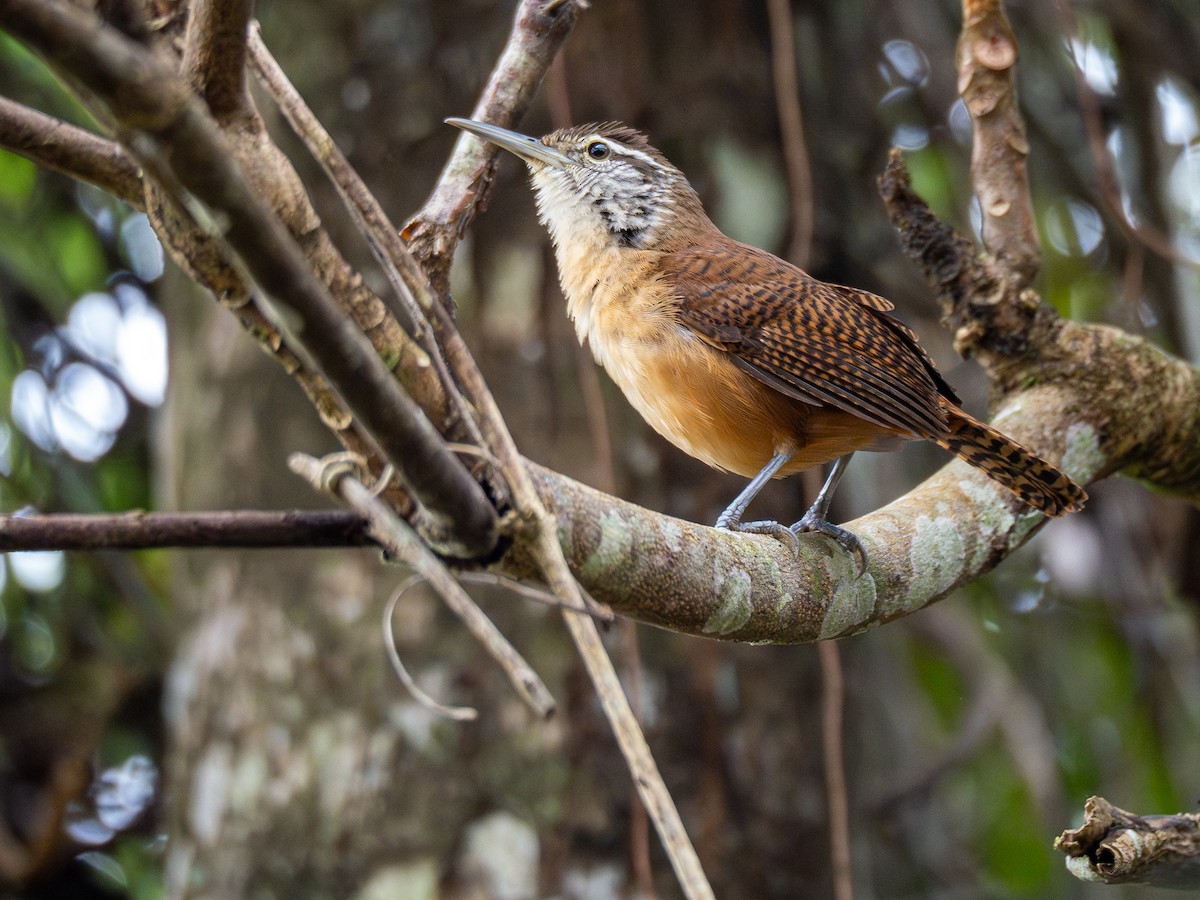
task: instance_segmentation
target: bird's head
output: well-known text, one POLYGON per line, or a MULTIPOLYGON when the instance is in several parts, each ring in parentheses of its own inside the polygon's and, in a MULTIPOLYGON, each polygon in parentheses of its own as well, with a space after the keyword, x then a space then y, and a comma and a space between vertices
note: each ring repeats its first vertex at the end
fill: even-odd
POLYGON ((616 122, 582 125, 556 131, 538 139, 489 124, 454 117, 445 121, 515 154, 528 165, 537 197, 539 214, 558 244, 570 241, 599 241, 621 248, 650 249, 674 249, 708 222, 698 198, 683 174, 646 140, 644 133, 616 122))

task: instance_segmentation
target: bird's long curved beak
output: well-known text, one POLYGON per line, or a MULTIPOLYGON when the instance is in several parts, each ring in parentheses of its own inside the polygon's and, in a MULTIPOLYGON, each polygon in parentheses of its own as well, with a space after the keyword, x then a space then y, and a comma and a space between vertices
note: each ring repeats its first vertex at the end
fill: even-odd
POLYGON ((471 133, 512 153, 530 165, 546 165, 561 169, 571 165, 570 159, 558 151, 542 143, 538 139, 494 125, 463 118, 446 118, 446 123, 471 133))

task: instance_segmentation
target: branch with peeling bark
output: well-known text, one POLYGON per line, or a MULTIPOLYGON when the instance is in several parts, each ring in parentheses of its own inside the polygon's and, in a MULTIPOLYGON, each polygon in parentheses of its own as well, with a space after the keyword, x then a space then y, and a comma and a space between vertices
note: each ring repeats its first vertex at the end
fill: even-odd
POLYGON ((963 23, 958 44, 958 90, 971 117, 973 129, 971 176, 982 214, 983 242, 1004 274, 1012 277, 1016 291, 1028 286, 1039 266, 1040 254, 1028 184, 1026 160, 1030 149, 1017 103, 1015 69, 1018 53, 1016 39, 1005 13, 1002 0, 963 0, 963 23))
POLYGON ((1142 884, 1163 888, 1194 891, 1200 889, 1200 814, 1138 816, 1118 808, 1101 797, 1091 797, 1085 802, 1084 821, 1080 827, 1064 831, 1055 841, 1055 847, 1066 854, 1068 870, 1081 880, 1117 884, 1142 884))

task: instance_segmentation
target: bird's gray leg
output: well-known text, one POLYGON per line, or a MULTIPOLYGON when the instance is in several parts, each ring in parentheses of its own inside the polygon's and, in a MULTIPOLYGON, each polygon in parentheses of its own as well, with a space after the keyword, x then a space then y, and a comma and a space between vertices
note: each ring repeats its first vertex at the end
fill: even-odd
POLYGON ((795 454, 782 452, 776 453, 720 515, 714 527, 732 531, 741 531, 741 517, 748 506, 761 490, 795 454))
POLYGON ((771 534, 786 540, 798 551, 798 541, 795 536, 795 532, 778 522, 770 521, 741 522, 741 517, 748 506, 765 485, 793 458, 793 453, 780 451, 774 454, 765 466, 746 486, 717 519, 715 527, 733 532, 771 534))
POLYGON ((837 459, 811 507, 800 520, 790 526, 789 531, 797 535, 801 532, 817 532, 831 537, 848 552, 854 554, 858 558, 860 576, 865 572, 867 565, 867 555, 858 538, 851 532, 827 521, 828 511, 832 496, 845 471, 852 454, 848 454, 837 459))

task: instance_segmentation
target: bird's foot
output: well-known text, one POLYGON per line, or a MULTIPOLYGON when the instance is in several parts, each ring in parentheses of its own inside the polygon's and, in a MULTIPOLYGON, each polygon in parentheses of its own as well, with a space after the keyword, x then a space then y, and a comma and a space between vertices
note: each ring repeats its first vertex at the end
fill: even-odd
POLYGON ((778 522, 767 520, 748 522, 722 521, 723 517, 718 519, 715 527, 719 529, 737 533, 763 534, 773 536, 787 544, 795 553, 799 553, 799 542, 796 532, 778 522))
POLYGON ((861 577, 866 571, 868 559, 864 548, 855 534, 822 518, 813 508, 805 516, 787 529, 792 535, 798 546, 798 534, 804 532, 816 532, 830 537, 849 553, 856 557, 858 565, 857 577, 861 577))
POLYGON ((770 520, 746 522, 731 521, 722 516, 716 523, 715 528, 732 532, 770 535, 785 543, 798 555, 800 549, 799 534, 806 532, 823 534, 831 538, 857 560, 857 577, 861 577, 866 571, 868 559, 864 548, 855 534, 820 517, 814 510, 810 509, 803 518, 790 526, 785 526, 778 522, 770 520))

